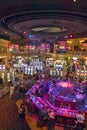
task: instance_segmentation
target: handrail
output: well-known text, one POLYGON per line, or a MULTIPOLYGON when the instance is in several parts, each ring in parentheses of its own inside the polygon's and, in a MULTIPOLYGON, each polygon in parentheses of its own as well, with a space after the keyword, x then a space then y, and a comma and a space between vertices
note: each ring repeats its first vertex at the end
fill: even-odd
MULTIPOLYGON (((25 52, 27 51, 24 51, 20 52, 10 52, 10 54, 15 55, 17 54, 18 56, 18 54, 23 55, 27 55, 25 54, 29 55, 27 54, 33 55, 31 54, 38 55, 48 54, 46 55, 51 54, 51 53, 47 53, 35 51, 29 51, 25 52)), ((77 56, 82 55, 87 55, 87 52, 85 51, 67 51, 64 53, 60 52, 62 53, 52 53, 53 54, 57 55, 55 54, 60 55, 79 55, 77 56)), ((1 52, 0 54, 2 54, 1 52)))

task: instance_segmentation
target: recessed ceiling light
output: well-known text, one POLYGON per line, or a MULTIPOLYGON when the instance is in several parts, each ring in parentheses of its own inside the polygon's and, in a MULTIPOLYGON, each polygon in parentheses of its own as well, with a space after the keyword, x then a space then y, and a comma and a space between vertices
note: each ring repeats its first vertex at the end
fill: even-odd
POLYGON ((72 0, 75 2, 76 2, 76 0, 72 0))
POLYGON ((5 31, 5 34, 7 34, 7 31, 5 31))
POLYGON ((24 34, 27 32, 23 31, 24 34))

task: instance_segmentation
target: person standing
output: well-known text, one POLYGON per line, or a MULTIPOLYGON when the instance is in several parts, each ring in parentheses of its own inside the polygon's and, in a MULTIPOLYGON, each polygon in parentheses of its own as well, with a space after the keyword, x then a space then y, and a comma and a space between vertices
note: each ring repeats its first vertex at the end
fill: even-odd
POLYGON ((77 120, 76 125, 76 129, 74 130, 83 130, 85 127, 85 117, 83 113, 79 111, 79 112, 76 116, 77 120))
POLYGON ((55 128, 54 127, 55 117, 55 113, 51 110, 49 110, 48 113, 48 115, 50 123, 48 123, 49 125, 48 126, 48 130, 54 130, 55 128))
POLYGON ((24 121, 25 118, 26 110, 25 109, 25 105, 22 103, 19 108, 18 111, 18 112, 20 116, 24 121))
POLYGON ((10 100, 14 94, 14 86, 15 85, 11 84, 10 89, 10 100))

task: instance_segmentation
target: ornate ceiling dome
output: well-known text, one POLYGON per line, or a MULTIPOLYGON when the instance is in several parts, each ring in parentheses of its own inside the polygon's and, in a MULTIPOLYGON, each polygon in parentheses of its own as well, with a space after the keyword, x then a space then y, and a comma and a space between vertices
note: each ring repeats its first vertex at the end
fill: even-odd
POLYGON ((82 37, 86 37, 87 35, 87 2, 86 0, 82 1, 83 0, 78 0, 74 2, 73 0, 54 0, 56 1, 50 0, 51 1, 43 0, 45 1, 40 0, 34 1, 36 0, 27 0, 23 1, 19 0, 20 1, 14 0, 7 0, 4 2, 1 0, 0 15, 0 35, 7 39, 10 39, 12 42, 20 44, 38 43, 47 42, 54 42, 57 40, 65 40, 71 36, 72 34, 73 38, 82 37))

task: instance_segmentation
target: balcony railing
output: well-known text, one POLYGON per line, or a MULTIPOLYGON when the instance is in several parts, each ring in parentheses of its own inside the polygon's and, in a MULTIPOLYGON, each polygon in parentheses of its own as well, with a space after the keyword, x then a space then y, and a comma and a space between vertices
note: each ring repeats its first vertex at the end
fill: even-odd
MULTIPOLYGON (((33 51, 29 50, 31 51, 24 51, 12 52, 9 54, 16 55, 40 55, 45 54, 49 54, 51 53, 47 53, 39 51, 33 51)), ((66 55, 75 55, 73 56, 79 55, 77 56, 83 55, 87 55, 87 51, 68 51, 64 52, 55 53, 53 54, 66 55)))
POLYGON ((66 54, 77 55, 87 55, 87 51, 67 51, 66 54))

